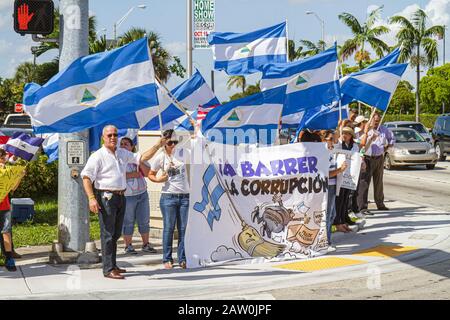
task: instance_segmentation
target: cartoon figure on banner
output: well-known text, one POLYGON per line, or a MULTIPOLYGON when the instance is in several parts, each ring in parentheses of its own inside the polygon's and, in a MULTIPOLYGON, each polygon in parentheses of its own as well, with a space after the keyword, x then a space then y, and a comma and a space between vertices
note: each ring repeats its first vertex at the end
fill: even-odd
POLYGON ((271 238, 272 233, 278 233, 284 230, 290 221, 297 220, 293 218, 295 215, 292 209, 288 209, 283 206, 281 195, 274 195, 273 200, 274 203, 265 203, 260 206, 255 207, 255 208, 251 215, 253 223, 256 220, 258 224, 262 224, 261 231, 264 237, 266 235, 271 238))

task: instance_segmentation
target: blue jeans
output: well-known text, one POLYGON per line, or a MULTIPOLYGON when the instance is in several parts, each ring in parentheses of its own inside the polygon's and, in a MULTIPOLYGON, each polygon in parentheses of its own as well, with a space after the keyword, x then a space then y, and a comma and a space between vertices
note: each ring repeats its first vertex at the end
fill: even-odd
POLYGON ((161 193, 160 206, 163 218, 163 263, 169 262, 173 262, 172 254, 173 238, 175 224, 177 225, 178 235, 178 262, 181 263, 186 261, 184 242, 184 237, 187 224, 189 205, 189 194, 175 194, 161 193))
POLYGON ((333 222, 336 216, 336 185, 329 185, 328 188, 328 194, 327 213, 327 217, 326 221, 327 225, 327 232, 328 242, 330 246, 331 244, 331 240, 332 228, 333 222))
POLYGON ((126 207, 124 220, 123 227, 123 234, 129 236, 133 235, 135 222, 137 222, 139 232, 141 235, 149 233, 150 208, 149 203, 149 198, 148 193, 146 190, 144 193, 133 196, 126 196, 126 207))

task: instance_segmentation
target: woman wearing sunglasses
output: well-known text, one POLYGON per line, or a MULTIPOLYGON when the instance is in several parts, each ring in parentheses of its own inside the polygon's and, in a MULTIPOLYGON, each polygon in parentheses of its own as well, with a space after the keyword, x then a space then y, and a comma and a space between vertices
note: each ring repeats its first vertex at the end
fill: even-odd
POLYGON ((178 261, 181 268, 186 268, 186 259, 184 247, 184 237, 187 223, 189 206, 189 187, 186 166, 182 158, 175 152, 176 146, 179 141, 174 130, 170 129, 163 132, 163 136, 166 140, 163 152, 156 156, 152 163, 148 178, 153 182, 160 183, 164 183, 161 193, 160 206, 163 218, 163 261, 165 269, 173 269, 173 264, 172 251, 174 230, 176 224, 178 232, 178 261), (161 170, 161 175, 157 177, 157 173, 161 170))

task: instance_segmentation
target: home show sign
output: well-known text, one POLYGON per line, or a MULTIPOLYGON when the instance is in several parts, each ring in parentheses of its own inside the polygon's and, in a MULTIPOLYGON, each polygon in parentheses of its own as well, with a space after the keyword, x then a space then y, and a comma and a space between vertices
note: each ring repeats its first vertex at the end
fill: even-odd
POLYGON ((194 0, 194 26, 193 30, 194 36, 194 49, 206 49, 210 47, 207 40, 209 34, 215 30, 215 0, 194 0))

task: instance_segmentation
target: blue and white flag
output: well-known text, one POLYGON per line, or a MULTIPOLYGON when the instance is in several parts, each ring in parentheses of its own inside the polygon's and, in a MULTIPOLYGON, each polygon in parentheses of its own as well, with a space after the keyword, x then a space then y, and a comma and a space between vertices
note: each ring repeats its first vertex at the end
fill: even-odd
POLYGON ((43 138, 35 137, 31 137, 27 134, 19 132, 15 132, 11 137, 5 145, 5 151, 6 151, 25 160, 30 161, 33 157, 38 151, 44 140, 43 138))
POLYGON ((44 140, 42 146, 45 153, 48 157, 47 163, 50 163, 58 159, 59 141, 59 134, 57 133, 53 133, 51 134, 43 134, 42 137, 44 140))
MULTIPOLYGON (((198 107, 206 108, 219 105, 219 101, 198 70, 192 76, 172 90, 171 94, 195 121, 198 107)), ((163 130, 169 129, 182 130, 194 130, 186 114, 177 107, 164 89, 158 90, 158 96, 160 99, 159 109, 163 126, 163 130)), ((160 124, 158 115, 151 117, 150 113, 144 114, 145 110, 138 113, 140 118, 146 122, 140 129, 143 130, 160 130, 160 124)))
POLYGON ((202 123, 201 129, 204 136, 210 140, 215 142, 234 145, 243 143, 250 144, 258 143, 264 145, 270 145, 274 143, 277 135, 280 118, 283 110, 286 86, 279 87, 236 100, 232 101, 210 111, 202 123))
POLYGON ((337 70, 338 60, 336 46, 333 47, 312 57, 303 60, 282 64, 268 64, 262 68, 263 75, 261 82, 261 89, 264 90, 287 84, 285 106, 283 111, 282 122, 283 127, 297 127, 304 113, 307 109, 329 104, 340 99, 340 89, 337 70))
POLYGON ((367 69, 352 74, 348 77, 342 79, 341 90, 343 94, 366 104, 377 108, 381 110, 386 110, 393 95, 403 74, 406 70, 408 64, 390 64, 390 65, 367 69))
POLYGON ((214 166, 214 164, 210 164, 204 173, 202 180, 204 184, 201 189, 202 198, 202 202, 196 202, 193 207, 194 210, 204 215, 206 219, 211 230, 213 230, 213 224, 214 220, 219 221, 221 216, 221 209, 219 204, 219 200, 221 196, 225 193, 225 191, 218 180, 214 166))
MULTIPOLYGON (((397 63, 400 55, 400 50, 401 49, 397 48, 381 59, 368 66, 365 70, 369 70, 390 65, 395 64, 397 63)), ((343 93, 341 101, 342 105, 346 105, 358 99, 354 97, 352 92, 348 92, 350 93, 343 93)), ((355 73, 348 75, 340 79, 340 83, 341 89, 344 85, 345 83, 349 78, 350 80, 352 76, 357 74, 358 73, 355 73)), ((365 102, 365 101, 360 100, 360 101, 365 102)))
MULTIPOLYGON (((143 130, 160 130, 160 124, 159 113, 161 112, 162 129, 189 130, 194 130, 185 113, 180 110, 162 87, 158 83, 158 96, 159 106, 140 110, 134 113, 130 113, 119 118, 114 119, 107 123, 114 125, 119 129, 129 129, 131 128, 143 130)), ((204 79, 198 69, 191 77, 172 90, 171 94, 186 110, 195 119, 198 106, 209 107, 220 104, 214 93, 204 79)), ((94 128, 91 130, 96 131, 95 136, 101 136, 101 131, 104 125, 99 128, 94 128)))
POLYGON ((214 69, 219 70, 223 70, 230 75, 243 75, 258 72, 261 66, 270 63, 285 63, 287 60, 287 49, 286 22, 248 33, 218 32, 211 33, 208 37, 208 43, 212 46, 214 62, 214 69))
POLYGON ((24 99, 25 110, 31 115, 34 132, 39 133, 58 133, 77 132, 92 127, 131 112, 157 105, 158 103, 153 65, 146 37, 120 48, 107 52, 91 55, 77 59, 68 67, 53 77, 42 87, 34 83, 30 83, 25 86, 24 99))
MULTIPOLYGON (((339 112, 339 104, 336 102, 331 105, 318 107, 307 110, 301 120, 298 127, 296 137, 303 129, 320 130, 333 130, 337 128, 340 117, 339 112)), ((348 108, 343 106, 341 111, 342 115, 342 119, 348 118, 348 108)))

